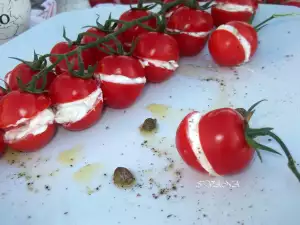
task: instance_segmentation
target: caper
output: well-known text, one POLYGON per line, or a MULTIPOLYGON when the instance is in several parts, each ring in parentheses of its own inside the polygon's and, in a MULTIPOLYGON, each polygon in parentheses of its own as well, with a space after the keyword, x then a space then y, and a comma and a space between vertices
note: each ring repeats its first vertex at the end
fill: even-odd
POLYGON ((114 184, 119 187, 129 187, 133 185, 135 181, 135 177, 133 175, 127 168, 121 167, 117 167, 114 172, 113 177, 114 184))
POLYGON ((141 127, 142 130, 145 131, 150 132, 156 129, 157 127, 157 121, 156 119, 148 118, 144 121, 144 122, 141 127))

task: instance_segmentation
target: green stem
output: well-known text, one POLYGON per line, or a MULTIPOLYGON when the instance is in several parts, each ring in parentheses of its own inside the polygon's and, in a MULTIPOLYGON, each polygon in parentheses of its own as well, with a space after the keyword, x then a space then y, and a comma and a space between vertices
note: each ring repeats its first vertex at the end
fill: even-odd
POLYGON ((278 143, 285 154, 288 160, 288 166, 290 169, 294 174, 300 183, 300 174, 297 169, 295 162, 290 152, 287 147, 284 143, 276 134, 271 131, 274 129, 269 127, 256 129, 250 128, 245 116, 247 116, 249 113, 254 112, 254 108, 260 103, 266 100, 261 100, 250 107, 247 111, 244 116, 243 116, 246 122, 245 133, 245 138, 249 146, 256 150, 257 153, 260 160, 262 161, 262 157, 259 150, 263 150, 280 155, 282 154, 272 148, 265 145, 261 144, 254 140, 255 138, 265 136, 271 137, 273 139, 278 143))
POLYGON ((265 20, 258 24, 259 25, 254 26, 254 29, 257 31, 261 30, 265 25, 266 27, 266 23, 276 18, 290 16, 299 16, 300 14, 298 13, 290 13, 288 14, 274 14, 265 20))

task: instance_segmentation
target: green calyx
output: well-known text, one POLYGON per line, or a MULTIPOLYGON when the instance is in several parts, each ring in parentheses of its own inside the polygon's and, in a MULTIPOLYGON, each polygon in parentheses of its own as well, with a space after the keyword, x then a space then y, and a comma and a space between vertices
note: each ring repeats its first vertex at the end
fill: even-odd
POLYGON ((151 1, 152 4, 146 5, 144 4, 148 1, 142 0, 138 0, 137 6, 135 7, 132 6, 132 2, 130 5, 130 9, 133 10, 143 10, 147 11, 151 10, 157 6, 160 5, 164 4, 163 3, 162 1, 158 0, 151 1))
POLYGON ((17 60, 23 63, 29 67, 30 67, 31 70, 35 71, 39 71, 43 69, 47 66, 47 62, 46 58, 42 57, 41 57, 34 51, 33 61, 27 61, 19 58, 13 57, 9 57, 9 58, 17 60))
POLYGON ((184 5, 192 9, 206 10, 212 7, 212 3, 215 1, 213 0, 208 1, 203 5, 201 7, 197 0, 185 0, 183 4, 184 5))
POLYGON ((243 117, 245 121, 245 138, 249 146, 251 146, 256 152, 258 156, 262 163, 262 158, 260 150, 267 151, 276 154, 281 155, 281 153, 272 148, 262 144, 256 141, 255 139, 259 137, 266 136, 271 138, 277 142, 283 151, 286 156, 288 160, 288 166, 300 183, 300 174, 297 169, 295 161, 292 156, 286 145, 284 143, 274 132, 273 134, 273 128, 268 127, 255 129, 256 128, 250 128, 249 123, 249 122, 255 111, 255 107, 262 102, 267 100, 261 100, 253 105, 247 110, 240 108, 236 109, 236 111, 240 113, 243 117))
POLYGON ((82 28, 94 28, 108 34, 114 32, 118 24, 114 22, 112 22, 112 20, 111 13, 110 13, 108 18, 105 22, 103 26, 99 21, 100 17, 100 15, 96 15, 98 16, 96 20, 96 26, 85 26, 82 28))

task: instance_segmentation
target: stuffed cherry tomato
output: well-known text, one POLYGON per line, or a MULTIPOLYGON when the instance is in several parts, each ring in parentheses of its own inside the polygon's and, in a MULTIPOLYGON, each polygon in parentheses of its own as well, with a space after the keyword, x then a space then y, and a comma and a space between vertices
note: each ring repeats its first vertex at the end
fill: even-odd
POLYGON ((216 0, 215 2, 216 4, 212 6, 211 10, 211 14, 213 18, 214 24, 215 26, 219 26, 223 24, 225 24, 231 21, 238 21, 249 22, 256 11, 258 7, 258 3, 257 0, 216 0))
MULTIPOLYGON (((128 51, 131 47, 132 42, 134 41, 137 36, 143 33, 147 33, 148 31, 140 26, 137 25, 130 28, 125 31, 120 35, 124 45, 124 49, 125 47, 128 51)), ((132 21, 140 18, 143 17, 151 15, 151 12, 144 9, 132 9, 125 12, 120 16, 120 20, 125 21, 132 21)), ((144 24, 152 28, 156 28, 156 19, 154 16, 153 19, 148 20, 143 23, 144 24)), ((122 27, 122 24, 119 24, 118 29, 122 27)))
MULTIPOLYGON (((13 70, 7 73, 4 79, 8 86, 11 90, 19 90, 18 82, 18 78, 22 81, 24 85, 25 85, 30 82, 33 76, 40 72, 40 70, 35 70, 31 68, 27 65, 23 63, 22 63, 18 65, 13 69, 13 70)), ((45 90, 47 90, 51 84, 51 83, 54 79, 56 75, 52 72, 48 72, 47 77, 47 84, 46 82, 45 90)), ((41 79, 39 79, 37 83, 37 88, 41 88, 43 84, 43 80, 41 79)))
POLYGON ((228 108, 223 108, 212 111, 202 116, 199 112, 193 112, 187 115, 182 121, 177 129, 176 138, 176 146, 180 155, 187 164, 193 168, 199 171, 208 173, 213 176, 227 175, 237 173, 246 168, 253 158, 254 151, 248 144, 245 139, 245 125, 243 117, 235 110, 228 108))
POLYGON ((234 21, 223 25, 219 26, 216 30, 212 32, 208 42, 209 51, 214 61, 221 66, 237 66, 243 63, 248 62, 257 50, 258 42, 258 38, 256 30, 252 26, 244 22, 234 21))
POLYGON ((171 76, 178 67, 179 56, 179 52, 178 45, 175 39, 171 36, 167 34, 156 32, 149 32, 139 36, 134 52, 134 56, 137 57, 144 66, 147 81, 154 83, 159 83, 164 81, 171 77, 171 76))
POLYGON ((40 149, 50 142, 54 135, 56 130, 56 127, 54 123, 54 113, 50 108, 51 102, 49 98, 43 95, 38 95, 22 92, 17 90, 9 93, 0 100, 0 128, 5 131, 4 138, 5 143, 10 147, 15 150, 27 152, 35 151, 40 149))
POLYGON ((103 103, 102 90, 101 90, 97 81, 93 79, 84 79, 73 77, 67 72, 58 76, 53 82, 50 87, 49 91, 49 95, 51 99, 56 113, 55 118, 56 123, 61 124, 65 129, 73 131, 78 131, 86 129, 90 127, 96 123, 100 118, 102 113, 103 103))
POLYGON ((213 28, 213 22, 212 18, 210 14, 202 10, 198 9, 194 9, 187 7, 181 7, 175 11, 169 19, 167 26, 167 30, 173 32, 179 32, 177 34, 172 35, 176 40, 178 44, 181 56, 193 56, 199 54, 205 46, 208 39, 210 33, 213 28))
POLYGON ((146 82, 145 73, 144 69, 140 62, 136 59, 128 56, 107 56, 99 63, 95 72, 95 77, 101 81, 101 87, 103 91, 104 101, 108 107, 119 109, 128 107, 133 104, 140 95, 143 89, 146 82))
MULTIPOLYGON (((67 42, 59 42, 52 48, 51 53, 52 54, 65 54, 76 49, 77 47, 78 46, 74 45, 69 46, 67 42)), ((85 70, 86 69, 88 69, 88 66, 94 66, 96 63, 96 58, 91 49, 86 49, 82 51, 81 55, 83 60, 85 70)), ((67 63, 66 60, 63 60, 55 67, 57 75, 68 71, 67 63)), ((74 65, 73 70, 77 70, 79 69, 79 65, 78 54, 74 54, 73 56, 68 57, 68 62, 69 62, 74 65)), ((58 57, 52 56, 50 58, 51 63, 55 63, 58 57)))

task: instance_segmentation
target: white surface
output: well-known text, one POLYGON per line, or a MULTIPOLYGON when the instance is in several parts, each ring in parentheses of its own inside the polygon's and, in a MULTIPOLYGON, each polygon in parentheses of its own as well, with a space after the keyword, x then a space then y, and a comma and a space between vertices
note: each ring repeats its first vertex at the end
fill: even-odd
MULTIPOLYGON (((101 120, 96 126, 83 132, 70 132, 60 129, 55 138, 46 148, 36 153, 19 156, 13 165, 9 165, 5 158, 0 160, 0 225, 115 225, 120 224, 129 225, 171 225, 231 225, 235 224, 256 225, 299 225, 300 185, 288 168, 286 158, 263 152, 264 163, 256 159, 243 174, 222 178, 230 183, 239 181, 239 188, 209 188, 202 185, 204 181, 221 181, 193 171, 182 162, 174 146, 175 131, 181 119, 193 109, 205 112, 213 108, 231 105, 238 107, 248 107, 257 101, 266 98, 269 102, 262 103, 257 110, 252 122, 253 126, 273 126, 276 133, 282 137, 293 154, 296 160, 300 161, 299 141, 300 83, 299 71, 300 51, 299 39, 300 33, 300 17, 292 17, 273 20, 259 34, 260 44, 257 52, 249 63, 238 68, 219 68, 211 62, 206 50, 197 57, 182 59, 177 73, 172 79, 161 84, 147 86, 143 94, 134 106, 125 111, 106 110, 101 120), (145 107, 151 103, 164 104, 172 107, 165 118, 157 117, 160 131, 148 142, 154 147, 168 152, 175 162, 174 168, 183 168, 183 177, 178 186, 178 190, 171 192, 172 198, 168 200, 163 196, 157 199, 152 199, 152 193, 156 193, 156 188, 148 185, 148 179, 152 177, 163 185, 174 179, 173 171, 165 172, 164 168, 168 163, 164 156, 158 157, 149 149, 140 145, 145 139, 139 132, 138 128, 145 118, 152 116, 145 107), (132 190, 120 190, 110 183, 113 170, 118 166, 125 166, 132 170, 143 187, 132 190), (74 178, 74 173, 88 163, 98 163, 99 168, 89 182, 80 182, 74 178), (79 145, 83 146, 72 166, 61 163, 57 158, 61 152, 79 145), (101 189, 88 196, 86 187, 95 188, 101 184, 101 189), (17 177, 19 172, 25 172, 33 177, 17 177), (27 187, 27 182, 35 182, 30 186, 31 192, 27 187), (52 190, 46 191, 44 185, 49 185, 52 190), (220 80, 223 86, 212 80, 220 80), (147 170, 144 174, 140 170, 147 170)), ((94 23, 97 13, 101 15, 102 20, 108 18, 109 12, 115 17, 125 10, 126 6, 103 6, 95 9, 62 14, 33 28, 14 40, 0 47, 0 71, 2 78, 17 62, 6 57, 13 56, 30 59, 34 49, 39 53, 47 53, 56 42, 62 40, 62 27, 66 26, 68 35, 73 39, 82 26, 94 23)), ((294 7, 262 6, 254 24, 275 12, 280 13, 300 11, 294 7)))

